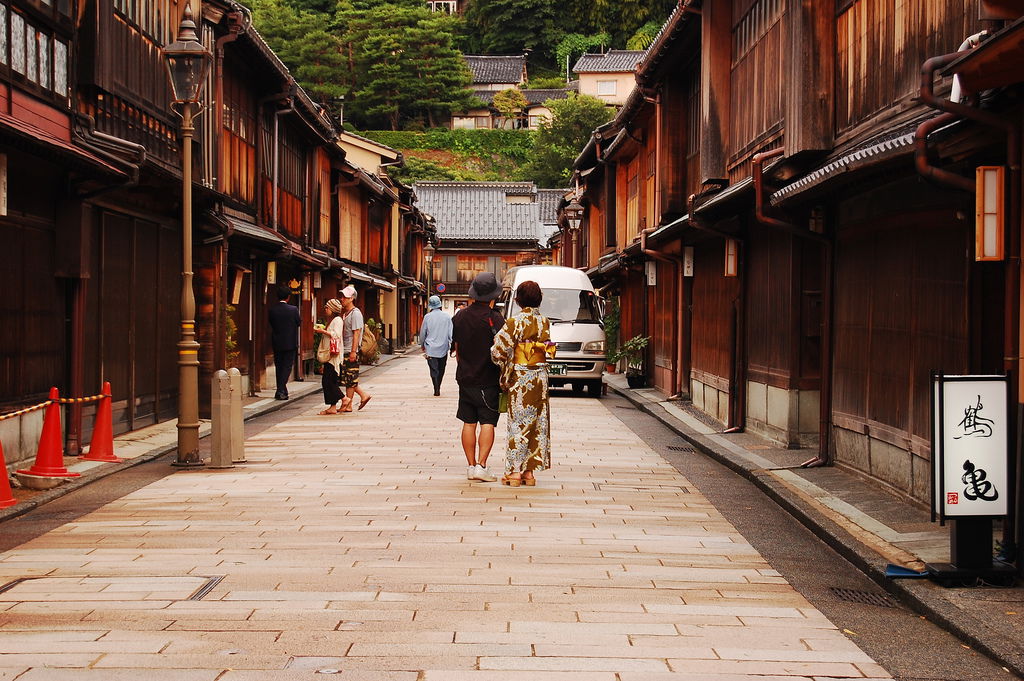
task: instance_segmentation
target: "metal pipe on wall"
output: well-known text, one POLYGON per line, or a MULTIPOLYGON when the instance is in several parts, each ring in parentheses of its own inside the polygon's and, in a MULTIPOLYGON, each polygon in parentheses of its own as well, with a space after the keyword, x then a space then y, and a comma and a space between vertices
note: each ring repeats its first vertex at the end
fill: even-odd
MULTIPOLYGON (((1020 129, 1017 123, 986 110, 937 97, 934 92, 934 73, 964 55, 963 51, 929 58, 921 66, 920 98, 925 104, 946 113, 924 123, 921 128, 930 123, 937 127, 940 121, 951 122, 962 117, 1001 130, 1006 134, 1007 183, 1010 188, 1006 223, 1011 226, 1004 233, 1006 255, 1004 281, 1004 315, 1003 368, 1011 377, 1009 389, 1011 404, 1017 405, 1012 417, 1014 433, 1022 424, 1020 397, 1024 390, 1020 368, 1020 335, 1024 332, 1021 328, 1020 304, 1021 300, 1021 249, 1020 228, 1021 156, 1020 129)), ((1024 496, 1024 484, 1020 479, 1022 451, 1017 447, 1016 455, 1009 458, 1009 478, 1017 483, 1010 490, 1009 508, 1016 508, 1016 513, 1011 512, 1004 524, 1003 542, 1019 565, 1024 557, 1021 553, 1024 543, 1019 535, 1024 523, 1024 507, 1019 503, 1024 496)), ((947 174, 947 183, 970 193, 976 193, 976 185, 971 180, 947 171, 940 171, 947 174)), ((922 145, 924 154, 927 146, 922 145)))

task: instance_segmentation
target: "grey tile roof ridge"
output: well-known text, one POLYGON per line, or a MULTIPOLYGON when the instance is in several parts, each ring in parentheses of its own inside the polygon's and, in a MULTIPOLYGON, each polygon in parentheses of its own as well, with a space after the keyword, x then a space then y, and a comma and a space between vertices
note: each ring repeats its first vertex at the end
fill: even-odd
POLYGON ((581 56, 576 63, 572 70, 576 73, 608 73, 631 72, 636 70, 637 66, 644 58, 646 54, 646 50, 610 50, 604 53, 588 53, 581 56))

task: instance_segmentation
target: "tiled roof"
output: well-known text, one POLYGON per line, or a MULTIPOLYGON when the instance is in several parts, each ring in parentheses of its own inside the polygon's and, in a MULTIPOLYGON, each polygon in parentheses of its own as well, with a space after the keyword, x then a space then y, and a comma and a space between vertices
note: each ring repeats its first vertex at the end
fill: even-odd
POLYGON ((542 206, 547 206, 548 198, 539 192, 532 182, 416 182, 417 207, 434 218, 439 240, 488 240, 535 241, 548 231, 541 219, 542 206), (531 197, 529 202, 509 201, 509 197, 531 197))
MULTIPOLYGON (((550 99, 564 99, 568 97, 570 90, 564 89, 524 89, 520 90, 526 99, 529 106, 534 106, 539 105, 550 99)), ((500 91, 488 90, 475 90, 473 95, 489 106, 493 103, 494 95, 500 91)))
POLYGON ((569 92, 567 89, 524 89, 522 92, 530 105, 534 105, 541 104, 550 99, 567 99, 569 92))
POLYGON ((645 55, 645 51, 619 50, 612 50, 603 54, 585 54, 580 57, 573 69, 574 73, 619 73, 635 71, 637 65, 645 55))
POLYGON ((477 56, 465 55, 464 58, 473 75, 473 84, 518 83, 522 81, 525 68, 525 57, 521 55, 503 56, 477 56))
POLYGON ((538 195, 539 213, 541 222, 545 224, 553 224, 557 223, 557 209, 559 202, 568 190, 566 189, 538 189, 538 195))

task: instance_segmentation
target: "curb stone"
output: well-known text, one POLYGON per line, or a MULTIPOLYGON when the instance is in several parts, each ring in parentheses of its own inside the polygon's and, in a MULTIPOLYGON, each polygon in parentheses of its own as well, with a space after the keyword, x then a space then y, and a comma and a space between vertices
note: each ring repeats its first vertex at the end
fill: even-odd
POLYGON ((788 513, 874 582, 919 614, 926 617, 979 651, 997 661, 1012 673, 1024 679, 1024 659, 1019 652, 1019 646, 998 632, 994 632, 981 621, 936 595, 936 590, 945 588, 928 582, 913 580, 894 580, 885 576, 886 561, 874 550, 860 541, 837 523, 820 512, 806 499, 769 471, 752 466, 724 448, 719 447, 699 434, 685 428, 671 415, 630 391, 608 383, 608 387, 636 407, 654 418, 706 455, 749 480, 788 513))

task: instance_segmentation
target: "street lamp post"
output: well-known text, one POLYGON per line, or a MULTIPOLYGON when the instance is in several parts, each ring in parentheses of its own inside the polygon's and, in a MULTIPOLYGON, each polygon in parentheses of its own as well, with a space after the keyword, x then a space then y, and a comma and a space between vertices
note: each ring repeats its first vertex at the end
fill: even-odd
POLYGON ((182 199, 182 236, 183 259, 181 305, 181 336, 178 345, 179 384, 178 435, 177 458, 173 465, 187 467, 204 465, 199 454, 198 350, 199 344, 195 338, 195 298, 193 288, 192 239, 192 141, 194 134, 193 119, 201 110, 200 96, 212 61, 212 54, 199 41, 190 5, 187 1, 179 28, 177 39, 163 49, 173 95, 171 107, 181 118, 183 194, 182 199))
POLYGON ((575 198, 563 209, 568 225, 570 234, 570 250, 572 267, 578 266, 579 257, 577 243, 577 234, 581 223, 584 210, 583 206, 575 198))
POLYGON ((428 296, 432 295, 432 265, 435 249, 428 240, 423 249, 424 258, 426 266, 427 294, 428 296))

